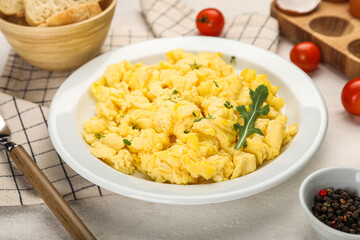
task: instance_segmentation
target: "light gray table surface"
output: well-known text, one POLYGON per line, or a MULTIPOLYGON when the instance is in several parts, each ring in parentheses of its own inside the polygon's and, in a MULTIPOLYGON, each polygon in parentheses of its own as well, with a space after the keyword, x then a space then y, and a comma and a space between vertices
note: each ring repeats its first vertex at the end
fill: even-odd
MULTIPOLYGON (((132 199, 118 195, 72 201, 70 204, 96 236, 99 239, 310 239, 320 239, 306 220, 298 200, 298 189, 303 179, 312 172, 320 168, 339 164, 340 159, 344 165, 356 166, 356 141, 360 139, 340 133, 359 132, 360 120, 346 114, 341 106, 340 97, 341 90, 348 78, 327 64, 321 64, 318 70, 310 75, 323 94, 328 105, 329 117, 329 128, 323 144, 308 165, 297 174, 287 181, 265 192, 246 198, 224 203, 192 206, 179 206, 156 204, 132 199), (338 149, 347 149, 345 155, 338 149)), ((45 204, 30 206, 0 207, 0 239, 69 239, 68 235, 45 204)), ((225 16, 233 16, 246 12, 257 12, 269 14, 270 0, 185 0, 198 11, 207 7, 215 7, 221 10, 225 16)), ((142 20, 138 1, 119 0, 112 24, 112 28, 142 20)), ((0 32, 0 72, 2 72, 10 47, 0 32)), ((292 43, 281 37, 278 54, 288 60, 292 43)))

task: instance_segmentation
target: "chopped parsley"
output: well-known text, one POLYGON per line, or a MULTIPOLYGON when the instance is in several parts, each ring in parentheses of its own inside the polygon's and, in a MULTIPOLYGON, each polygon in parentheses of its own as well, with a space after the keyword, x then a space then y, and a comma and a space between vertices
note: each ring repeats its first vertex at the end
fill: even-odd
POLYGON ((96 133, 95 135, 98 140, 104 137, 106 136, 99 134, 101 133, 96 133))
POLYGON ((197 64, 196 63, 196 62, 195 60, 193 64, 188 64, 194 69, 198 69, 202 66, 197 64))
POLYGON ((137 129, 137 124, 136 124, 132 126, 132 128, 133 130, 137 129))
POLYGON ((216 87, 219 87, 218 83, 215 81, 213 81, 216 87))
POLYGON ((131 140, 130 142, 128 139, 123 139, 124 144, 128 146, 132 145, 131 144, 131 140))
POLYGON ((232 64, 236 64, 236 57, 235 56, 231 56, 230 63, 232 64))
POLYGON ((165 100, 172 101, 170 102, 176 103, 177 103, 177 102, 170 98, 166 98, 165 100))
POLYGON ((197 117, 197 118, 192 121, 194 122, 198 122, 202 120, 204 118, 202 117, 198 116, 200 117, 197 117))
POLYGON ((194 122, 198 122, 202 120, 203 118, 200 113, 198 117, 193 111, 192 114, 195 118, 196 117, 197 118, 192 121, 194 122))
POLYGON ((178 94, 178 92, 175 88, 175 90, 173 90, 172 94, 175 94, 173 95, 178 94))
POLYGON ((229 101, 225 101, 224 106, 229 109, 233 108, 233 104, 232 106, 231 104, 229 101))
POLYGON ((185 129, 184 132, 186 134, 188 134, 189 133, 191 129, 185 129))
POLYGON ((210 119, 211 120, 216 119, 212 116, 214 115, 210 115, 208 112, 208 116, 204 118, 206 119, 210 119))

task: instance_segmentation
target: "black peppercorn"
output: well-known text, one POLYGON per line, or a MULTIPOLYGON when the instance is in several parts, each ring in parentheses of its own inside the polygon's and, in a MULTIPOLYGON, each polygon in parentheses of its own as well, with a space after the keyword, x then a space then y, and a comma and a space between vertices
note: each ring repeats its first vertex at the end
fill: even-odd
POLYGON ((349 232, 350 228, 346 226, 345 225, 342 229, 342 231, 347 232, 349 232))
POLYGON ((350 196, 347 192, 343 191, 345 192, 342 192, 341 197, 346 200, 350 198, 350 196))
POLYGON ((343 189, 337 189, 325 188, 320 191, 314 198, 314 204, 312 208, 312 211, 315 217, 325 224, 331 227, 341 231, 350 233, 355 234, 360 234, 360 197, 355 195, 357 193, 349 192, 343 189))
POLYGON ((342 230, 344 226, 344 224, 343 223, 339 223, 336 228, 340 230, 342 230))
POLYGON ((343 211, 340 209, 339 208, 336 212, 337 215, 342 215, 343 211))
POLYGON ((333 194, 332 197, 333 195, 333 199, 338 201, 339 199, 340 201, 340 195, 338 194, 333 194))
POLYGON ((326 208, 325 206, 321 208, 321 212, 324 213, 328 212, 327 211, 327 206, 326 208))
POLYGON ((318 219, 321 221, 325 221, 326 217, 326 215, 324 214, 320 215, 319 214, 318 219))
POLYGON ((333 201, 332 206, 334 209, 338 209, 340 206, 338 202, 334 202, 333 201))

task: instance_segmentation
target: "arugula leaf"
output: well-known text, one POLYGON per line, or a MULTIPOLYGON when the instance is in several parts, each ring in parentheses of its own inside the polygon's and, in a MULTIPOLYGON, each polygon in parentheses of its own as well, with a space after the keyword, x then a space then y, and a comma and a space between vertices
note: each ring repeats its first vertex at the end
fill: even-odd
POLYGON ((254 92, 251 88, 250 91, 250 97, 252 102, 249 106, 250 110, 248 112, 243 104, 236 107, 236 110, 242 115, 240 115, 244 120, 244 124, 243 126, 238 123, 233 125, 235 131, 237 131, 239 136, 238 142, 234 148, 238 150, 242 147, 247 148, 246 138, 250 135, 254 133, 259 133, 257 134, 264 135, 259 128, 255 128, 254 124, 258 116, 264 115, 264 116, 268 114, 270 110, 268 103, 263 107, 261 107, 267 98, 268 94, 268 88, 264 85, 259 85, 254 92))

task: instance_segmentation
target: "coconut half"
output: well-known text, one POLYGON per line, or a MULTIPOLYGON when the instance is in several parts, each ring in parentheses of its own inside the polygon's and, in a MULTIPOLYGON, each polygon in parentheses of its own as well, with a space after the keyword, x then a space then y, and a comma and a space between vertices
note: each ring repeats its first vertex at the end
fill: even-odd
POLYGON ((289 14, 296 15, 303 15, 311 12, 315 10, 318 6, 321 0, 276 0, 275 3, 276 7, 282 11, 289 14))

